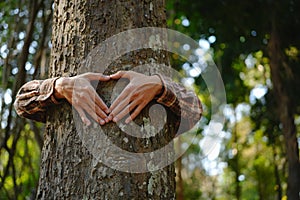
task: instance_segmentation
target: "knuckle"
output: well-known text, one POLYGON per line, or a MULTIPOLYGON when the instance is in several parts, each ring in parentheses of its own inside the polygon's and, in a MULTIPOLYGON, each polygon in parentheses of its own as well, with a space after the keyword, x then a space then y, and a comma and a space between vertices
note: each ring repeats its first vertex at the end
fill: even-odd
POLYGON ((77 106, 79 103, 79 99, 77 97, 73 97, 72 99, 72 103, 75 107, 77 110, 77 106))
POLYGON ((82 85, 82 91, 87 92, 91 89, 90 88, 88 85, 84 85, 83 87, 82 85))
POLYGON ((102 115, 103 113, 102 114, 102 109, 97 106, 95 106, 95 111, 98 115, 102 115))
POLYGON ((136 93, 135 86, 133 84, 129 84, 126 88, 126 91, 130 93, 136 93))
POLYGON ((83 97, 84 95, 85 94, 81 91, 77 91, 75 95, 75 99, 79 101, 79 99, 83 97))
POLYGON ((136 99, 139 97, 139 93, 135 91, 133 91, 131 95, 131 98, 136 99))

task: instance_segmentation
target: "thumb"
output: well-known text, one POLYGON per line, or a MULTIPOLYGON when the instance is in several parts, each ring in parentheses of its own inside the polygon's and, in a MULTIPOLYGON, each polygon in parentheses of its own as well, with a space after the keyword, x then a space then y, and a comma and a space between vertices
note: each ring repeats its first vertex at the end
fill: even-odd
POLYGON ((126 71, 119 71, 114 74, 110 75, 110 78, 113 79, 128 78, 130 77, 128 76, 126 71))
POLYGON ((83 76, 86 78, 91 81, 97 81, 95 80, 104 81, 108 81, 110 78, 110 76, 104 75, 101 73, 94 73, 91 72, 87 73, 83 76))

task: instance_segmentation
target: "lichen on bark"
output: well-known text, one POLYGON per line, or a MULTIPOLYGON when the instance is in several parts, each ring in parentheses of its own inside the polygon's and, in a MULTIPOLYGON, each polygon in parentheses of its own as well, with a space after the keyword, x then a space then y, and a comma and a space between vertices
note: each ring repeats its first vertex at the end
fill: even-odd
MULTIPOLYGON (((92 154, 84 145, 78 134, 79 130, 75 125, 72 109, 68 103, 64 103, 50 110, 45 132, 45 141, 42 153, 39 185, 36 199, 174 199, 175 194, 174 165, 169 165, 160 170, 143 173, 129 173, 116 170, 105 165, 99 160, 95 159, 92 154)), ((50 76, 73 76, 79 73, 79 68, 82 62, 91 50, 106 39, 116 34, 129 29, 148 26, 164 27, 166 22, 163 0, 153 1, 146 0, 136 1, 116 1, 76 0, 72 1, 66 0, 54 0, 54 7, 52 42, 52 47, 50 76)), ((133 137, 123 132, 118 125, 111 123, 101 127, 110 141, 127 151, 138 152, 149 152, 162 146, 172 138, 172 126, 167 125, 172 121, 170 116, 167 123, 155 137, 143 138, 133 137)), ((141 64, 149 62, 168 63, 166 54, 160 51, 146 49, 129 53, 114 61, 105 73, 110 74, 122 69, 128 70, 141 64)), ((97 91, 108 105, 111 100, 111 96, 116 83, 111 81, 98 87, 97 91)), ((149 105, 137 119, 135 123, 144 126, 144 132, 150 135, 154 129, 142 119, 149 119, 149 105)), ((107 153, 111 150, 106 141, 98 141, 102 143, 101 150, 103 154, 107 153)), ((91 131, 96 131, 99 127, 94 123, 91 127, 91 131)), ((151 168, 151 163, 145 163, 144 166, 151 168)), ((149 42, 155 42, 156 38, 150 38, 149 42)), ((121 159, 115 163, 122 163, 121 159)), ((169 156, 171 152, 165 152, 169 156)))

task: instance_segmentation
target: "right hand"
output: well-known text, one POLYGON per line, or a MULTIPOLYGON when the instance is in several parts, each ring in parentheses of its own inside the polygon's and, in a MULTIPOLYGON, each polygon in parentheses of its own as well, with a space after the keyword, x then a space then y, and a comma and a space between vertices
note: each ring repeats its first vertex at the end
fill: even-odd
POLYGON ((90 73, 86 73, 72 77, 62 77, 56 80, 54 88, 54 97, 57 99, 65 99, 76 109, 80 116, 83 122, 84 123, 89 126, 92 122, 87 118, 86 113, 87 113, 97 122, 103 125, 108 122, 109 122, 108 115, 110 111, 107 106, 99 96, 96 91, 91 84, 91 81, 107 81, 111 78, 100 73, 92 73, 88 72, 90 73))

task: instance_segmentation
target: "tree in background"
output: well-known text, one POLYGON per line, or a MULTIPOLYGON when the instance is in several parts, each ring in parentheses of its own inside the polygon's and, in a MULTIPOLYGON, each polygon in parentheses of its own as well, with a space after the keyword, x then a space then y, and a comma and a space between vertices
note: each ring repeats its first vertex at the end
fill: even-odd
POLYGON ((20 86, 29 80, 45 78, 49 54, 49 27, 51 27, 52 11, 52 1, 2 1, 0 4, 0 33, 1 48, 0 59, 1 71, 0 75, 1 79, 1 104, 0 161, 0 197, 6 199, 16 199, 28 197, 35 193, 38 177, 38 172, 40 156, 39 152, 43 145, 42 128, 41 124, 32 122, 16 117, 12 102, 14 102, 15 96, 20 86))
MULTIPOLYGON (((299 38, 295 35, 299 34, 299 11, 299 1, 280 1, 272 2, 260 0, 247 2, 221 1, 174 1, 170 4, 171 10, 173 27, 191 35, 195 39, 210 42, 218 67, 222 72, 222 76, 226 87, 228 103, 234 106, 228 120, 235 113, 241 103, 245 102, 252 107, 252 116, 261 118, 253 118, 254 128, 249 130, 248 143, 252 134, 262 131, 264 135, 260 139, 268 139, 269 148, 273 149, 274 160, 274 177, 276 177, 275 186, 279 199, 281 199, 282 191, 281 176, 277 174, 280 167, 284 173, 287 165, 287 197, 291 199, 299 199, 299 146, 297 140, 297 135, 295 119, 299 114, 298 88, 294 87, 298 84, 299 66, 299 38), (278 151, 286 160, 286 165, 278 164, 278 151), (260 88, 262 94, 258 99, 254 95, 260 88), (281 142, 285 142, 284 149, 280 148, 281 142), (184 20, 190 22, 184 27, 184 20), (284 141, 280 136, 279 131, 284 137, 284 141), (273 148, 276 144, 278 148, 273 148)), ((238 200, 243 197, 243 190, 241 182, 244 181, 242 172, 246 166, 241 165, 244 159, 241 155, 245 148, 236 136, 240 134, 236 132, 236 128, 229 129, 232 139, 228 146, 230 152, 227 156, 231 157, 228 163, 235 175, 235 188, 234 195, 238 200)), ((261 183, 262 180, 257 180, 261 191, 260 187, 269 183, 261 183)), ((262 162, 256 161, 255 168, 262 166, 257 164, 262 162)), ((233 118, 233 124, 238 123, 233 118)), ((196 78, 195 83, 199 85, 196 78)))

